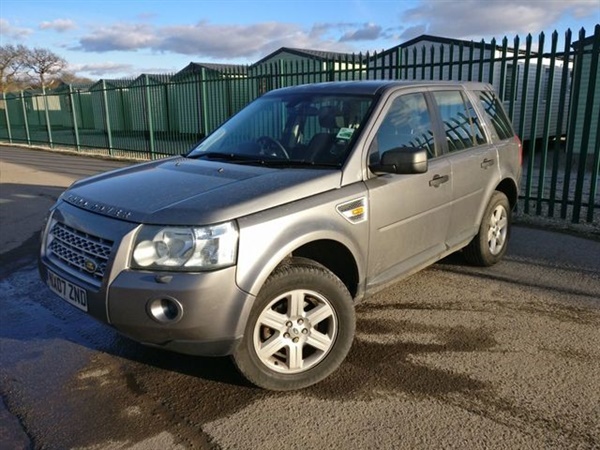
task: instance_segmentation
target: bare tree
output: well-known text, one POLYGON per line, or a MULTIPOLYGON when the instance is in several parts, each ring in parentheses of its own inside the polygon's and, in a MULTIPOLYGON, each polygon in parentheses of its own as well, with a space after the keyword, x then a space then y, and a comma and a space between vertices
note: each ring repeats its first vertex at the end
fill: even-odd
POLYGON ((26 77, 29 69, 26 65, 28 57, 30 51, 23 45, 2 45, 0 48, 0 91, 5 92, 20 87, 23 81, 26 77))
POLYGON ((35 74, 37 79, 39 79, 40 86, 43 90, 51 80, 50 77, 58 74, 66 68, 67 62, 61 57, 47 49, 41 48, 34 48, 29 50, 25 65, 29 69, 35 74))

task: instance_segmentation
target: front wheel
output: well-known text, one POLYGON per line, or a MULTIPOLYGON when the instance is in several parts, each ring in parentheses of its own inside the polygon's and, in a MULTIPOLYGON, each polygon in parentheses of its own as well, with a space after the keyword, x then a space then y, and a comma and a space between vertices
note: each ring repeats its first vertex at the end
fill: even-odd
POLYGON ((318 263, 302 258, 293 258, 290 263, 280 266, 269 278, 261 290, 250 313, 243 339, 233 355, 234 362, 238 369, 250 382, 265 389, 283 391, 303 388, 319 382, 335 370, 345 358, 351 346, 355 329, 355 317, 352 299, 346 287, 334 274, 318 263))
POLYGON ((511 220, 511 211, 508 199, 504 193, 495 191, 491 197, 483 216, 478 233, 463 251, 465 258, 472 264, 480 266, 490 266, 497 263, 504 255, 507 249, 510 234, 511 220))

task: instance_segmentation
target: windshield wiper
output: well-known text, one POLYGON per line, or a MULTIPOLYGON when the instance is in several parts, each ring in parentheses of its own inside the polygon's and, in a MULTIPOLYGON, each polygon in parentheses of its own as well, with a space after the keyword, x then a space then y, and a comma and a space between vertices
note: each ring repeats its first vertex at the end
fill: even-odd
POLYGON ((249 155, 221 152, 207 152, 189 155, 186 157, 196 159, 204 158, 206 159, 224 161, 240 164, 259 165, 270 167, 291 167, 330 168, 340 168, 340 163, 321 163, 304 160, 272 159, 270 158, 258 158, 253 155, 249 155))
POLYGON ((267 160, 263 163, 268 166, 281 167, 306 167, 319 168, 323 167, 328 168, 340 168, 340 163, 314 162, 315 161, 301 160, 276 159, 278 160, 267 160))
POLYGON ((191 154, 186 157, 196 159, 204 158, 208 159, 217 160, 239 162, 251 162, 260 161, 255 156, 231 153, 221 152, 206 152, 202 153, 191 154))

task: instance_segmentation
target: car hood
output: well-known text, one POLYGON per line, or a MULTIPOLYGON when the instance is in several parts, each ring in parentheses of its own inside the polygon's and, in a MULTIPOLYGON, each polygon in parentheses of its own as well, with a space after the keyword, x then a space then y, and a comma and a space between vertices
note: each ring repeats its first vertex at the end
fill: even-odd
POLYGON ((341 182, 341 170, 278 168, 261 167, 175 157, 120 169, 85 179, 75 183, 62 197, 64 201, 96 213, 138 223, 178 225, 196 225, 216 223, 234 219, 337 188, 341 182))

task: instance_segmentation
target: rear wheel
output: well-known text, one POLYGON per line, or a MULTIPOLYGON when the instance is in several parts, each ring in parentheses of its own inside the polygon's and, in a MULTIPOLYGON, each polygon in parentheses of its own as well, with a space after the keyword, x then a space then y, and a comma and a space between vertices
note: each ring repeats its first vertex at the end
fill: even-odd
POLYGON ((511 211, 508 199, 504 193, 495 190, 488 204, 484 213, 478 234, 473 239, 463 251, 465 258, 472 264, 480 266, 490 266, 497 263, 504 255, 506 252, 511 229, 511 211))
POLYGON ((293 258, 289 264, 282 265, 271 275, 258 295, 248 320, 243 339, 233 355, 233 359, 238 369, 250 382, 265 389, 282 391, 304 388, 320 381, 338 368, 350 349, 355 329, 355 316, 351 297, 345 285, 330 271, 318 263, 302 258, 293 258))

